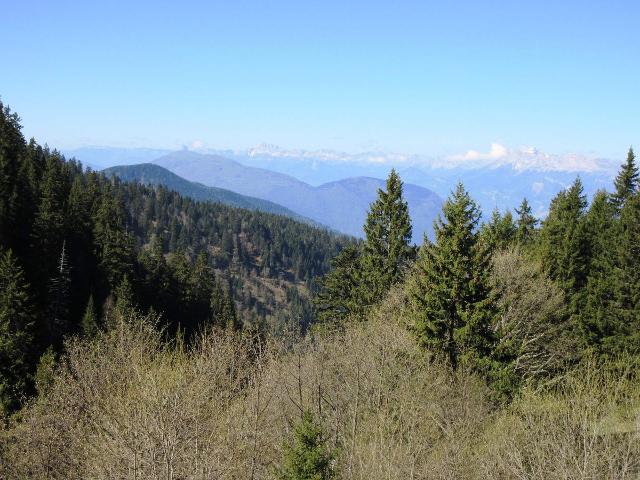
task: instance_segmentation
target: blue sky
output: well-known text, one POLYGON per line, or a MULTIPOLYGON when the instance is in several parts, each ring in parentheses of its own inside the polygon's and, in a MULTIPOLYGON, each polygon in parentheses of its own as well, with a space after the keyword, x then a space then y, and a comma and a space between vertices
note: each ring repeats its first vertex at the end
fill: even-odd
POLYGON ((471 149, 486 150, 492 141, 510 146, 533 145, 551 153, 578 152, 620 157, 632 143, 640 144, 640 1, 510 1, 374 2, 319 1, 247 2, 132 1, 88 2, 1 0, 2 24, 0 95, 23 119, 25 133, 53 146, 65 148, 87 145, 178 147, 197 140, 216 148, 244 148, 266 141, 290 148, 332 148, 353 152, 375 149, 432 155, 453 154, 471 149))

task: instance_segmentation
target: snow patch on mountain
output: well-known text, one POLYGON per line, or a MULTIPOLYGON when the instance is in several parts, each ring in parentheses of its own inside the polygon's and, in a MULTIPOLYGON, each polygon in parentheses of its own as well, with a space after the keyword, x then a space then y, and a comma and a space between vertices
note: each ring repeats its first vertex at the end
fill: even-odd
POLYGON ((569 172, 587 172, 608 171, 618 166, 612 161, 578 153, 554 154, 544 152, 532 146, 525 146, 518 148, 509 148, 499 143, 492 143, 488 151, 469 150, 465 153, 439 157, 432 157, 380 151, 374 152, 348 153, 325 149, 321 150, 286 149, 270 144, 262 144, 247 150, 244 154, 252 158, 302 160, 324 163, 342 163, 392 165, 407 167, 412 166, 425 168, 468 169, 511 167, 514 171, 569 172))

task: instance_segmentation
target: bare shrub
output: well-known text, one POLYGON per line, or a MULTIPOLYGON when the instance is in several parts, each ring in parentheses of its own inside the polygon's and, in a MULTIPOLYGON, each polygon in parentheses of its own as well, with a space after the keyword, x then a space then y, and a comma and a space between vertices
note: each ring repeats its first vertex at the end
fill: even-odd
POLYGON ((587 362, 569 375, 562 384, 546 391, 526 390, 521 397, 488 427, 477 454, 478 466, 485 478, 516 479, 546 479, 553 478, 576 479, 615 479, 638 478, 640 471, 640 392, 637 376, 638 363, 625 358, 624 367, 599 366, 592 362, 587 362))

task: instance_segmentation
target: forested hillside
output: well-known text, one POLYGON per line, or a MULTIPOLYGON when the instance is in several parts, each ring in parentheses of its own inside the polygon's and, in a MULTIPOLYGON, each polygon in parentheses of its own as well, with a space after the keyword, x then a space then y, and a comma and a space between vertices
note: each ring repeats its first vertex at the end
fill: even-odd
POLYGON ((188 340, 194 332, 215 325, 256 328, 260 330, 305 329, 311 321, 310 289, 314 278, 327 272, 330 258, 349 240, 281 216, 191 200, 162 187, 153 188, 134 183, 125 183, 85 169, 78 162, 65 160, 59 153, 22 138, 18 116, 0 104, 0 402, 3 411, 13 411, 32 390, 36 365, 47 349, 59 354, 65 339, 71 335, 91 336, 106 327, 111 312, 130 308, 145 312, 151 310, 161 315, 159 327, 171 335, 179 331, 188 340))
POLYGON ((526 198, 514 213, 493 211, 486 219, 461 182, 453 188, 434 227, 435 236, 418 247, 411 243, 413 228, 400 177, 394 169, 371 205, 364 225, 365 241, 356 243, 281 217, 194 202, 169 191, 110 181, 21 138, 16 117, 3 110, 1 161, 11 181, 2 183, 2 239, 0 317, 4 412, 9 413, 0 431, 0 476, 8 478, 204 478, 305 480, 403 478, 521 479, 526 478, 638 478, 640 472, 640 196, 634 152, 630 149, 610 194, 603 190, 587 200, 579 178, 552 200, 547 219, 536 219, 526 198), (251 306, 248 285, 279 285, 289 298, 272 308, 289 320, 295 304, 304 306, 313 276, 325 273, 330 255, 333 260, 314 297, 316 322, 307 329, 283 328, 296 322, 276 322, 275 328, 249 328, 249 319, 261 319, 258 300, 251 306))
POLYGON ((115 176, 126 182, 136 182, 145 185, 163 186, 184 196, 199 201, 216 202, 231 206, 288 216, 307 223, 311 222, 290 210, 272 202, 240 194, 220 188, 206 186, 200 183, 188 181, 158 165, 146 163, 145 164, 116 166, 105 169, 104 172, 108 177, 115 176))

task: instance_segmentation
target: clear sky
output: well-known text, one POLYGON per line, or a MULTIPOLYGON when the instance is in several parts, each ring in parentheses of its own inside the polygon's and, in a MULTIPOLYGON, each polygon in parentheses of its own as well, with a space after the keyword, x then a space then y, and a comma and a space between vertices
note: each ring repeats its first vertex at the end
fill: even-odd
POLYGON ((177 147, 198 141, 215 148, 243 148, 266 142, 289 148, 331 148, 354 152, 377 148, 400 152, 438 155, 487 148, 492 141, 511 146, 532 145, 557 154, 570 151, 621 156, 631 143, 640 144, 640 1, 524 1, 442 1, 438 2, 272 1, 62 1, 0 0, 2 35, 0 46, 0 97, 22 116, 26 134, 60 148, 90 145, 177 147))

